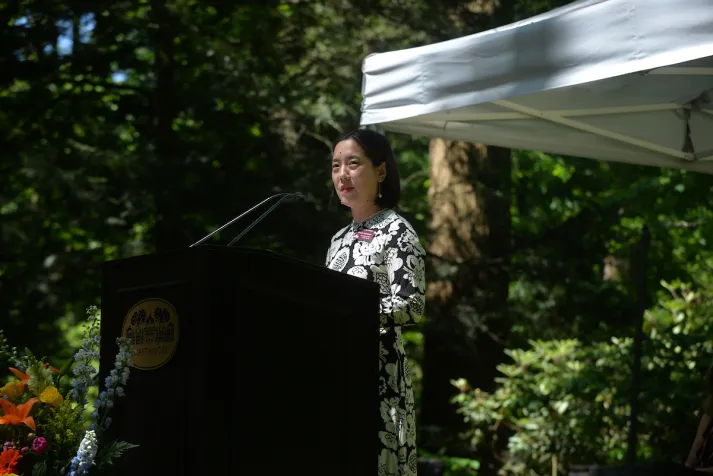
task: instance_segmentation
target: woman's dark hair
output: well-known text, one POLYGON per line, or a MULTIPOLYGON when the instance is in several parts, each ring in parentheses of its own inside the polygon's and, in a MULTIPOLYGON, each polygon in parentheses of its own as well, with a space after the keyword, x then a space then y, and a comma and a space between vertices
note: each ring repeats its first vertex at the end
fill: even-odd
POLYGON ((375 168, 385 162, 385 169, 386 175, 384 180, 381 184, 381 198, 377 197, 376 202, 377 204, 386 208, 393 208, 398 204, 400 197, 400 180, 393 152, 388 139, 383 135, 375 131, 367 129, 357 129, 340 135, 335 143, 335 145, 343 141, 351 139, 358 143, 364 151, 364 152, 375 168))

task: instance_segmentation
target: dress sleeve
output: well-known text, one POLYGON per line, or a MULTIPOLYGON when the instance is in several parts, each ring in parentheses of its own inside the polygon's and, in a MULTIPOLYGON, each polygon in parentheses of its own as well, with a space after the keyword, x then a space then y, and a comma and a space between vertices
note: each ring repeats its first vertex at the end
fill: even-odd
POLYGON ((387 293, 382 292, 380 307, 380 321, 382 327, 391 327, 412 325, 417 323, 423 315, 425 302, 425 252, 416 234, 411 227, 404 222, 400 220, 393 223, 389 229, 390 238, 385 248, 385 265, 389 288, 387 293))

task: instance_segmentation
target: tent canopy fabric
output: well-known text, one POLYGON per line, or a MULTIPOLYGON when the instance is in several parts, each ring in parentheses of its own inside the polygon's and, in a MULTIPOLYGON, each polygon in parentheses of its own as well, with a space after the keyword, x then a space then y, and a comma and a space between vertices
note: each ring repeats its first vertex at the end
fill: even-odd
POLYGON ((407 134, 436 137, 559 154, 713 173, 713 0, 582 0, 541 15, 493 30, 426 46, 369 55, 363 62, 363 96, 361 124, 407 134))

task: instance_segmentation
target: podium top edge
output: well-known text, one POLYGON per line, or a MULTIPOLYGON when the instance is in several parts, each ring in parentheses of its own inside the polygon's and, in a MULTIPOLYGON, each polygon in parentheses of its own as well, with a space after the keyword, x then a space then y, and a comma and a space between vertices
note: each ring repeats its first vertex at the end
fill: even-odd
POLYGON ((187 255, 194 255, 212 253, 225 253, 233 255, 255 255, 291 261, 297 264, 320 268, 319 266, 304 260, 295 257, 270 250, 246 247, 230 247, 222 245, 201 245, 201 246, 181 248, 137 255, 114 259, 105 261, 104 264, 109 264, 121 261, 140 259, 145 259, 149 257, 163 257, 187 255))
POLYGON ((136 261, 156 259, 165 259, 173 257, 187 257, 212 256, 221 255, 235 257, 239 256, 246 257, 256 257, 263 258, 267 260, 278 261, 291 264, 304 269, 311 269, 315 271, 331 271, 339 274, 343 274, 336 271, 329 270, 327 267, 306 261, 302 259, 270 250, 246 247, 230 247, 222 245, 202 245, 204 246, 189 247, 144 254, 104 261, 102 268, 113 267, 122 263, 128 264, 136 261))
POLYGON ((102 272, 105 278, 126 272, 132 269, 140 269, 144 272, 164 274, 176 272, 177 268, 170 262, 183 263, 193 263, 188 266, 195 266, 204 261, 210 266, 219 263, 226 265, 237 264, 241 262, 249 266, 262 265, 270 272, 280 269, 317 279, 321 282, 331 282, 330 286, 348 286, 355 289, 370 289, 378 293, 380 288, 377 283, 334 270, 322 265, 316 264, 274 251, 256 248, 208 245, 198 247, 170 250, 105 261, 102 266, 102 272), (154 272, 148 270, 164 270, 154 272))

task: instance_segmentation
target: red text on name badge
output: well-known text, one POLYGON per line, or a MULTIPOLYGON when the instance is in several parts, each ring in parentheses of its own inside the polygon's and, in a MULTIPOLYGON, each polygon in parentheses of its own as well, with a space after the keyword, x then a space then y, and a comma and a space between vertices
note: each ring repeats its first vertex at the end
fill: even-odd
POLYGON ((372 230, 359 230, 361 231, 355 232, 356 236, 359 241, 365 241, 369 242, 373 239, 375 232, 372 230))

